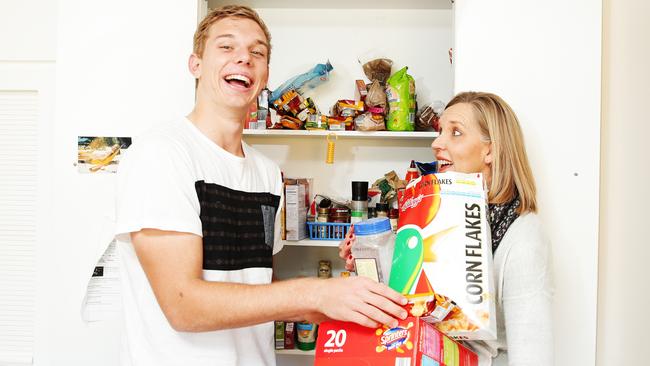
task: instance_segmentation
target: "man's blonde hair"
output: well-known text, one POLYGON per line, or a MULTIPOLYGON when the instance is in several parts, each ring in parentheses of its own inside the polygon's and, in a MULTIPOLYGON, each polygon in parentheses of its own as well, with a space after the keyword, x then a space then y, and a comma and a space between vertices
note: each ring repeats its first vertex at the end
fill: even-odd
POLYGON ((518 211, 521 214, 528 212, 537 212, 536 193, 536 186, 525 148, 523 136, 518 119, 511 107, 501 98, 494 94, 482 92, 464 92, 455 96, 448 104, 446 108, 459 103, 466 103, 470 105, 478 122, 483 138, 491 142, 492 163, 490 168, 491 172, 491 182, 489 186, 488 198, 489 202, 498 204, 507 202, 513 199, 518 195, 520 200, 518 211))
POLYGON ((267 57, 267 61, 270 62, 271 50, 271 36, 267 27, 256 11, 249 7, 238 5, 227 5, 211 10, 209 13, 199 24, 193 38, 193 53, 202 58, 209 34, 210 27, 219 20, 232 17, 237 18, 249 19, 257 23, 265 34, 268 47, 267 57))

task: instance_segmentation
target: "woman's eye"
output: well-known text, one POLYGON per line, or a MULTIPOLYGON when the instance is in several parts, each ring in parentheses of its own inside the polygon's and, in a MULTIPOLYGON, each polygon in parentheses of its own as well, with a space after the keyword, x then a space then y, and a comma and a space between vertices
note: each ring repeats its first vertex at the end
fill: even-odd
POLYGON ((232 49, 232 47, 228 45, 223 45, 221 46, 218 47, 222 49, 228 50, 232 49))
POLYGON ((459 130, 455 129, 452 131, 452 135, 455 136, 461 136, 462 134, 459 130))

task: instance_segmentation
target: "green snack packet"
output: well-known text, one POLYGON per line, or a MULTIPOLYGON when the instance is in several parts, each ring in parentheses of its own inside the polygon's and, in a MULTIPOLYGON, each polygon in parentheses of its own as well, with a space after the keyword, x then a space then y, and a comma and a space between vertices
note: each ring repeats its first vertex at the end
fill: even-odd
POLYGON ((393 131, 414 131, 415 119, 415 105, 416 101, 415 92, 415 84, 414 80, 407 72, 408 67, 404 67, 391 76, 387 81, 386 91, 389 108, 389 113, 386 122, 387 129, 393 131))

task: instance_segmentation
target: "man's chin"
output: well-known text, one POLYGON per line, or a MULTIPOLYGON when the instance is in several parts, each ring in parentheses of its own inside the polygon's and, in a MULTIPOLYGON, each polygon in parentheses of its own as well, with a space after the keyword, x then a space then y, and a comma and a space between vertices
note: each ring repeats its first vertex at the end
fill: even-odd
POLYGON ((244 109, 248 110, 249 106, 255 101, 255 98, 251 98, 232 96, 228 96, 222 99, 222 103, 225 107, 237 109, 244 109))

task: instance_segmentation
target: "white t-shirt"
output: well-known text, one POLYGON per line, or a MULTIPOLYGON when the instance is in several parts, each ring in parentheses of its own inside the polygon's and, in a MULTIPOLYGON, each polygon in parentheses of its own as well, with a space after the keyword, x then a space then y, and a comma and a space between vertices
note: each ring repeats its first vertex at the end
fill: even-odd
POLYGON ((135 253, 129 234, 147 228, 192 233, 203 237, 203 278, 208 281, 220 281, 253 284, 271 283, 272 273, 272 255, 280 251, 278 216, 282 192, 281 174, 277 165, 243 142, 242 147, 245 157, 241 158, 228 153, 205 136, 186 117, 157 127, 135 141, 121 162, 118 177, 117 228, 117 245, 122 264, 121 274, 125 321, 125 338, 121 359, 123 365, 135 366, 184 365, 275 365, 272 322, 243 328, 197 333, 177 332, 170 326, 159 305, 135 253))

